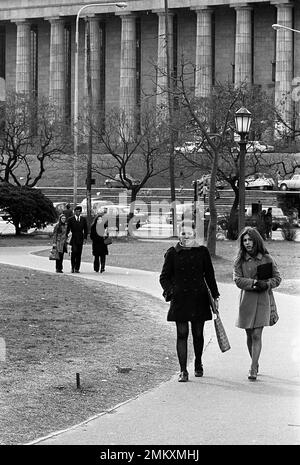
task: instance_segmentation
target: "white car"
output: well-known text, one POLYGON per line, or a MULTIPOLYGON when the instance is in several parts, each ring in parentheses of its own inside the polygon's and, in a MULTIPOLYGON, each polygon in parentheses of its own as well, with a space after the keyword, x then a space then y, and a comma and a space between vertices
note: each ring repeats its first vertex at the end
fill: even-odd
POLYGON ((247 152, 268 152, 266 153, 274 152, 274 146, 262 143, 258 141, 248 141, 246 148, 247 152))
MULTIPOLYGON (((259 141, 248 141, 246 145, 246 149, 247 153, 252 153, 259 152, 270 153, 275 151, 275 150, 274 146, 262 143, 259 141)), ((240 148, 239 144, 235 138, 234 150, 235 148, 238 152, 240 148)))
MULTIPOLYGON (((112 179, 110 178, 105 180, 105 187, 112 188, 125 188, 124 184, 122 182, 119 174, 118 174, 112 179)), ((127 174, 126 177, 131 182, 133 186, 136 185, 140 184, 140 180, 138 179, 133 178, 131 175, 127 174)), ((127 182, 124 179, 125 183, 127 182)))
POLYGON ((299 190, 300 188, 300 174, 295 174, 289 179, 281 180, 278 182, 278 186, 280 190, 284 191, 289 190, 299 190))
POLYGON ((270 177, 262 174, 257 174, 259 175, 248 176, 245 180, 245 189, 249 189, 272 190, 274 188, 275 184, 274 179, 270 177))
POLYGON ((187 142, 183 142, 185 143, 181 146, 178 146, 173 149, 177 152, 190 153, 195 153, 195 152, 199 153, 203 152, 203 150, 200 146, 200 143, 188 141, 187 142))

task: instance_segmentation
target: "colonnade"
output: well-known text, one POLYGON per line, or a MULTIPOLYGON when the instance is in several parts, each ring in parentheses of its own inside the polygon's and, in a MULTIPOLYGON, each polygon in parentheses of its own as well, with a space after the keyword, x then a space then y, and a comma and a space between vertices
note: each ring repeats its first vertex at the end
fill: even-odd
MULTIPOLYGON (((121 46, 119 104, 129 115, 134 113, 137 100, 136 59, 136 20, 137 14, 129 11, 123 11, 117 15, 121 17, 121 46)), ((197 17, 195 66, 196 64, 195 83, 195 95, 203 97, 208 96, 213 82, 212 8, 207 7, 193 8, 197 17)), ((251 83, 253 79, 252 20, 252 8, 246 3, 242 5, 231 6, 236 10, 234 79, 236 85, 245 82, 251 83)), ((51 29, 50 36, 49 95, 56 103, 63 115, 65 102, 65 86, 66 78, 65 73, 64 18, 47 18, 50 23, 51 29)), ((277 31, 276 50, 275 102, 279 102, 283 95, 290 92, 293 75, 293 37, 291 31, 282 29, 277 31)), ((30 64, 30 21, 15 21, 17 28, 16 75, 16 92, 27 92, 31 89, 30 64)), ((154 10, 158 18, 157 65, 157 104, 162 105, 166 103, 166 97, 163 91, 167 87, 166 76, 166 50, 165 43, 166 31, 165 10, 154 10)), ((101 67, 100 60, 100 49, 98 29, 99 17, 92 15, 86 18, 90 28, 91 74, 93 97, 94 105, 98 106, 100 101, 99 84, 101 67)), ((292 27, 292 5, 288 3, 282 3, 271 2, 277 6, 277 22, 288 27, 292 27)), ((168 40, 170 64, 172 70, 173 44, 173 22, 174 14, 171 10, 168 19, 168 40)), ((286 118, 290 112, 292 103, 289 97, 286 102, 286 118)))

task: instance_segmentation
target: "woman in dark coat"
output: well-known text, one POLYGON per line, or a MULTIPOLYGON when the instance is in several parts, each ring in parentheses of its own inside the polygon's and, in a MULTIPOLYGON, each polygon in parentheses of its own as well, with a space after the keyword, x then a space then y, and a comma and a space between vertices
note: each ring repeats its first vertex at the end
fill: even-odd
POLYGON ((176 346, 180 367, 179 383, 188 381, 187 360, 187 346, 189 330, 189 322, 191 322, 191 326, 195 356, 195 376, 199 377, 203 376, 202 356, 204 341, 203 332, 205 321, 212 319, 206 282, 210 290, 218 309, 218 300, 219 294, 214 271, 210 255, 208 249, 204 246, 199 246, 195 239, 195 232, 191 225, 187 225, 183 224, 179 237, 179 241, 175 247, 169 248, 165 255, 165 259, 160 277, 160 283, 164 291, 163 294, 166 300, 171 302, 167 317, 167 321, 175 321, 177 329, 177 342, 176 346))
POLYGON ((239 248, 238 254, 234 264, 233 279, 238 288, 241 289, 239 304, 239 312, 236 324, 237 327, 245 329, 247 338, 247 346, 252 361, 248 376, 248 380, 256 380, 258 371, 259 361, 262 345, 262 334, 264 326, 270 326, 270 318, 272 306, 276 310, 276 305, 272 289, 280 285, 281 279, 277 265, 275 261, 268 252, 264 244, 263 239, 258 231, 254 228, 250 227, 246 227, 241 233, 238 240, 239 248), (258 279, 258 266, 266 264, 271 264, 271 275, 265 279, 258 279))
POLYGON ((108 236, 107 229, 108 224, 107 221, 103 221, 102 214, 98 214, 94 219, 91 225, 90 237, 92 241, 92 253, 94 257, 94 262, 93 264, 95 272, 99 272, 99 268, 101 273, 105 271, 106 254, 108 256, 108 246, 104 243, 104 239, 108 236), (100 267, 101 263, 101 269, 100 267))

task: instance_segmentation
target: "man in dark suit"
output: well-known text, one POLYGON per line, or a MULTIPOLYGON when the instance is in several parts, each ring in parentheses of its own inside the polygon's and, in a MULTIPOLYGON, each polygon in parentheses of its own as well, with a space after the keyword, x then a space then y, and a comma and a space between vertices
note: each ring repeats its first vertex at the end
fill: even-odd
POLYGON ((86 218, 81 216, 82 208, 81 206, 76 206, 74 210, 74 216, 71 216, 68 221, 66 234, 68 238, 68 236, 71 231, 72 235, 70 242, 71 248, 71 272, 79 273, 83 245, 87 238, 88 230, 86 218))

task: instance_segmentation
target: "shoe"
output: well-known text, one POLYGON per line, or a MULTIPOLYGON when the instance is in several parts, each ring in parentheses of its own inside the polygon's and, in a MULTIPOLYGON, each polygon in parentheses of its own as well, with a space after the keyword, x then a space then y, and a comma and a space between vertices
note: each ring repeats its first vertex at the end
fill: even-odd
POLYGON ((74 273, 76 271, 73 269, 71 269, 71 273, 74 273))
POLYGON ((186 371, 182 371, 179 375, 178 382, 187 382, 188 380, 188 372, 186 371))
POLYGON ((250 380, 254 380, 252 381, 256 380, 257 376, 257 369, 250 369, 248 375, 248 379, 250 380))
POLYGON ((195 377, 203 377, 203 373, 204 373, 202 364, 200 367, 195 368, 195 372, 194 373, 195 377))
POLYGON ((75 273, 80 273, 80 271, 75 269, 75 273))
POLYGON ((56 273, 63 273, 63 271, 61 270, 56 270, 56 273))
POLYGON ((100 271, 98 270, 93 270, 98 273, 100 271))
POLYGON ((102 269, 101 268, 100 273, 102 273, 106 270, 104 269, 102 269))

